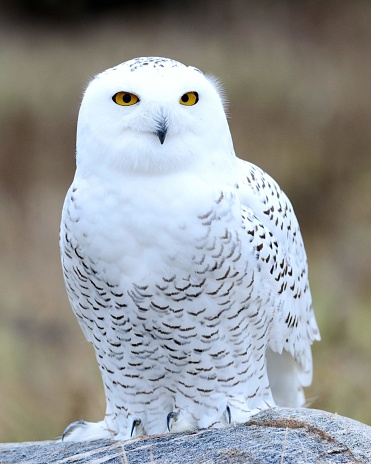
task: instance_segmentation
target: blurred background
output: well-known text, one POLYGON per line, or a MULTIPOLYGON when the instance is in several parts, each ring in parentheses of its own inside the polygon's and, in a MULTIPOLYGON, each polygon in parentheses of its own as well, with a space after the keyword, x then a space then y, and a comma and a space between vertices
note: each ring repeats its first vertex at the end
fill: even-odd
POLYGON ((0 7, 0 396, 0 441, 22 441, 50 439, 60 435, 68 423, 81 418, 92 421, 103 419, 105 407, 102 385, 92 348, 84 339, 67 300, 59 260, 58 233, 61 210, 65 194, 73 178, 76 120, 83 90, 96 73, 133 57, 153 55, 170 57, 220 77, 229 99, 229 120, 237 154, 263 168, 275 178, 291 199, 300 222, 307 250, 314 305, 323 340, 314 345, 314 381, 307 393, 314 407, 341 414, 371 424, 371 418, 371 106, 370 90, 371 46, 371 2, 365 1, 214 0, 185 1, 23 0, 2 0, 0 7))

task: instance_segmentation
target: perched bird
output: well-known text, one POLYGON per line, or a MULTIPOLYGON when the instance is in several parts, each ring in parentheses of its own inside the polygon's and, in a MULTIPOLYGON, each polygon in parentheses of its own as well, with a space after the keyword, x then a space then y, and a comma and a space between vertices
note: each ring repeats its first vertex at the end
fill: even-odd
POLYGON ((66 441, 109 437, 118 439, 242 423, 261 410, 278 405, 296 407, 304 405, 303 387, 310 385, 312 378, 311 343, 319 338, 309 287, 306 256, 300 231, 291 203, 274 180, 259 168, 236 157, 223 105, 224 98, 217 82, 197 69, 166 58, 144 57, 130 60, 97 75, 86 89, 78 118, 76 175, 65 199, 60 232, 61 257, 66 287, 71 305, 85 336, 94 346, 105 389, 106 415, 103 421, 96 423, 80 421, 69 424, 63 437, 66 441))

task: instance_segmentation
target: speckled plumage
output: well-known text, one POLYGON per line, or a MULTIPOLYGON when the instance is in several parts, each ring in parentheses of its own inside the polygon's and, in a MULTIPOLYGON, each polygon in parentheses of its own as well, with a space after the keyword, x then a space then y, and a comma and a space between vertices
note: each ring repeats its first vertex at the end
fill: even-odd
POLYGON ((241 423, 258 411, 275 405, 300 406, 305 402, 302 387, 310 384, 312 375, 311 343, 319 337, 309 290, 306 256, 298 224, 290 202, 273 179, 257 167, 236 157, 217 84, 198 70, 164 58, 138 58, 101 73, 88 86, 80 110, 77 141, 77 170, 63 209, 60 240, 63 270, 69 299, 87 340, 94 345, 105 388, 107 410, 105 420, 96 424, 79 421, 68 427, 64 438, 75 440, 110 436, 119 440, 141 435, 241 423), (138 103, 128 107, 116 105, 111 96, 122 90, 139 96, 138 103), (187 92, 197 92, 200 100, 192 106, 181 105, 178 100, 187 92))

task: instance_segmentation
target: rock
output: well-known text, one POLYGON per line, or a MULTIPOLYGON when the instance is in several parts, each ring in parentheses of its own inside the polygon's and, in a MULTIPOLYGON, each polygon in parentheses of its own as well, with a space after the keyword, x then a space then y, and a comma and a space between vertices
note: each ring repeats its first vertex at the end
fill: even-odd
POLYGON ((0 464, 16 463, 29 464, 73 463, 78 464, 92 463, 129 464, 233 464, 301 464, 371 463, 371 427, 348 418, 314 409, 296 409, 276 408, 264 411, 253 417, 251 421, 242 426, 210 430, 200 430, 195 432, 138 438, 122 442, 103 440, 76 443, 55 441, 4 444, 0 445, 0 464))

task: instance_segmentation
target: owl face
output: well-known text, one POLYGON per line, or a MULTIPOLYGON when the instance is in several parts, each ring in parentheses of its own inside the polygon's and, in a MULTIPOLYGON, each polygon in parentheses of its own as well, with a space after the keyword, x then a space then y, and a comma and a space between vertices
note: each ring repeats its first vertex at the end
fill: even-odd
POLYGON ((172 60, 160 58, 140 58, 123 63, 96 76, 89 85, 85 93, 79 114, 77 144, 77 163, 90 169, 94 166, 109 166, 114 169, 143 172, 165 172, 184 168, 195 163, 212 163, 222 153, 232 153, 233 149, 220 91, 215 81, 193 67, 189 67, 172 60))

